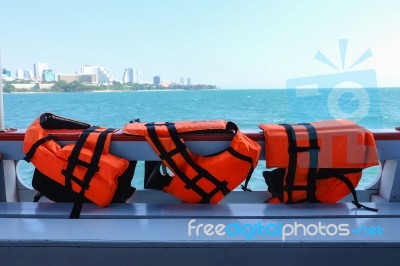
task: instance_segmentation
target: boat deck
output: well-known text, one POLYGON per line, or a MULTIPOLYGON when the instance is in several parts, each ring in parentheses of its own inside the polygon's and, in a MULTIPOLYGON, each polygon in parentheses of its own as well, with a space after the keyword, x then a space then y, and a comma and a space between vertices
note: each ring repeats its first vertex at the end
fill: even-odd
POLYGON ((240 262, 249 265, 258 265, 266 263, 280 263, 284 265, 313 265, 319 263, 324 259, 324 265, 359 265, 363 262, 380 265, 384 256, 386 265, 398 265, 400 245, 400 203, 372 202, 367 206, 379 208, 379 213, 357 209, 350 203, 324 204, 302 204, 288 205, 231 203, 215 205, 176 204, 170 203, 138 203, 114 204, 108 208, 102 209, 92 204, 85 204, 80 219, 68 219, 72 204, 64 203, 26 203, 0 203, 0 239, 0 259, 3 265, 23 265, 37 262, 43 265, 66 265, 88 263, 110 265, 118 261, 118 265, 132 265, 136 263, 140 265, 163 263, 178 265, 213 265, 240 262), (219 236, 216 227, 219 223, 231 227, 231 235, 219 236), (341 225, 349 230, 347 235, 339 235, 341 225), (316 225, 327 235, 316 234, 316 225), (309 228, 306 234, 300 224, 309 228), (293 231, 297 223, 297 237, 293 231))

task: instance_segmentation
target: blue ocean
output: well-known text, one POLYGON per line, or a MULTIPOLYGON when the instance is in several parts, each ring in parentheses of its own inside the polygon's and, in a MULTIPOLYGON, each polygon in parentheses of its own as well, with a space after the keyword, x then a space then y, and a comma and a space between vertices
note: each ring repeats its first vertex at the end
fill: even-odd
MULTIPOLYGON (((400 117, 400 106, 396 100, 400 98, 400 89, 395 88, 363 89, 361 94, 358 89, 342 89, 338 91, 327 89, 321 89, 317 92, 310 89, 295 90, 291 89, 271 89, 199 90, 191 91, 183 90, 108 92, 68 93, 30 93, 4 94, 5 126, 21 129, 28 127, 31 122, 42 113, 48 112, 97 125, 120 128, 130 120, 138 118, 142 121, 164 121, 222 119, 235 122, 241 129, 252 130, 258 130, 257 125, 261 123, 291 123, 316 121, 321 119, 344 118, 350 119, 370 129, 393 128, 399 125, 400 117)), ((266 163, 261 161, 254 173, 249 188, 258 189, 266 189, 262 174, 266 163)), ((358 188, 363 188, 373 181, 379 173, 379 167, 374 167, 366 170, 358 188)), ((143 187, 143 166, 139 166, 136 171, 133 184, 138 188, 143 187)), ((25 165, 21 165, 19 169, 22 177, 29 185, 32 169, 25 165)))

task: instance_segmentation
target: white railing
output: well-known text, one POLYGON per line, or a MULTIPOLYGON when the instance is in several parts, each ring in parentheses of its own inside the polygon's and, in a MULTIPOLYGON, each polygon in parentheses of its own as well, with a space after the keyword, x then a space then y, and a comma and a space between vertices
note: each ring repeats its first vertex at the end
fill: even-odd
MULTIPOLYGON (((375 132, 377 147, 382 169, 374 182, 365 189, 357 191, 360 201, 370 201, 372 195, 377 195, 385 201, 400 201, 400 133, 397 131, 393 131, 375 132)), ((35 191, 29 189, 20 182, 18 176, 17 163, 25 157, 22 150, 24 131, 17 131, 0 134, 0 152, 3 156, 2 165, 4 169, 4 178, 0 178, 0 200, 10 202, 27 201, 31 201, 35 193, 35 191)), ((128 136, 121 134, 117 134, 113 140, 110 149, 112 153, 130 160, 147 161, 155 161, 159 159, 150 146, 143 138, 128 136)), ((229 136, 191 136, 186 141, 188 148, 194 152, 201 155, 211 154, 226 148, 229 144, 229 136)), ((138 190, 135 194, 131 201, 138 202, 144 202, 149 201, 154 202, 159 201, 163 202, 168 201, 173 202, 177 202, 177 200, 165 193, 151 190, 138 190)), ((266 191, 256 191, 244 194, 240 191, 234 191, 222 202, 263 202, 267 196, 266 191)), ((54 134, 55 138, 58 138, 61 145, 72 142, 78 136, 75 134, 54 134)), ((260 143, 262 148, 264 145, 263 137, 261 132, 244 132, 260 143)), ((261 153, 260 160, 265 160, 264 149, 261 153)), ((348 197, 345 201, 352 198, 348 197)))

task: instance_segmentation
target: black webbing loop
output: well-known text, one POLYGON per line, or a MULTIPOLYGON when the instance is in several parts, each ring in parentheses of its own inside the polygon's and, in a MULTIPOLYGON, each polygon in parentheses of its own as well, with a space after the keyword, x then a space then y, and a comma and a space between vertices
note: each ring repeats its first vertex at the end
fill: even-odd
MULTIPOLYGON (((245 155, 238 152, 231 147, 228 147, 227 151, 233 156, 243 161, 245 161, 249 163, 251 167, 245 180, 245 181, 244 185, 241 185, 242 190, 245 191, 250 191, 252 190, 248 189, 248 184, 251 178, 252 174, 254 170, 253 163, 253 161, 251 157, 245 155)), ((232 123, 231 121, 230 123, 232 123)))
MULTIPOLYGON (((247 184, 248 182, 245 182, 244 186, 242 183, 241 188, 243 191, 252 192, 252 190, 248 188, 247 184)), ((247 179, 245 180, 247 181, 247 179)))
POLYGON ((138 118, 134 119, 133 119, 128 122, 130 123, 140 123, 140 119, 138 118))
POLYGON ((245 191, 252 192, 252 190, 248 188, 248 184, 252 176, 254 169, 252 162, 251 161, 251 166, 247 176, 245 180, 245 181, 244 185, 241 185, 242 190, 245 191))
POLYGON ((228 121, 226 125, 226 130, 230 131, 234 131, 236 134, 239 130, 239 129, 237 125, 233 122, 232 121, 228 121))
POLYGON ((375 208, 368 207, 360 203, 359 203, 355 189, 352 183, 345 175, 341 174, 336 174, 338 175, 329 176, 325 175, 316 177, 320 179, 331 178, 331 177, 336 178, 343 182, 349 189, 353 196, 353 200, 352 202, 358 209, 363 208, 370 211, 376 212, 379 211, 375 208))
POLYGON ((353 196, 353 200, 352 202, 358 209, 363 208, 367 210, 376 212, 379 211, 375 208, 371 208, 359 203, 355 189, 353 185, 348 178, 347 178, 343 175, 336 175, 338 176, 334 176, 346 184, 351 192, 353 196))
POLYGON ((39 191, 34 197, 33 202, 39 202, 39 201, 43 195, 43 193, 42 195, 39 191))
POLYGON ((53 139, 49 136, 45 136, 47 137, 42 138, 35 142, 29 150, 25 157, 23 159, 28 162, 30 162, 30 161, 34 155, 38 147, 44 143, 53 139))

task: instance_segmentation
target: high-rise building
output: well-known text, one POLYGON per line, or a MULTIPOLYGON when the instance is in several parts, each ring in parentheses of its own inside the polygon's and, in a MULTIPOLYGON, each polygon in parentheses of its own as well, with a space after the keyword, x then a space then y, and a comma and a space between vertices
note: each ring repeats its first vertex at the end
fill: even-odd
POLYGON ((6 76, 4 77, 9 77, 10 78, 12 74, 11 75, 11 71, 4 68, 2 70, 2 75, 6 76))
POLYGON ((103 67, 96 66, 92 65, 86 65, 81 67, 81 74, 92 74, 96 75, 96 83, 111 83, 114 79, 111 74, 110 71, 107 70, 103 67))
POLYGON ((98 82, 101 83, 109 83, 113 82, 114 78, 112 76, 111 72, 103 67, 99 67, 98 70, 97 77, 98 75, 98 82))
POLYGON ((20 68, 18 68, 16 72, 16 79, 20 79, 20 80, 24 79, 24 74, 22 69, 20 68))
POLYGON ((135 70, 134 83, 138 83, 139 85, 140 81, 139 77, 140 73, 140 70, 138 69, 135 70))
POLYGON ((83 74, 95 74, 95 73, 97 70, 97 66, 89 65, 83 65, 85 66, 81 66, 81 68, 80 73, 83 74))
POLYGON ((184 78, 182 75, 180 78, 180 85, 184 85, 184 78))
MULTIPOLYGON (((81 69, 80 74, 87 75, 94 75, 95 79, 94 77, 93 83, 98 83, 98 68, 97 66, 89 65, 85 65, 81 67, 81 69)), ((79 80, 78 78, 77 82, 79 80)))
POLYGON ((33 77, 32 70, 30 69, 25 69, 24 72, 24 79, 29 80, 33 80, 34 76, 33 77))
POLYGON ((6 81, 12 81, 14 78, 13 79, 11 71, 4 68, 3 68, 1 72, 1 74, 0 78, 4 79, 6 81))
POLYGON ((56 78, 56 76, 53 70, 44 70, 43 72, 42 79, 43 81, 50 82, 55 82, 56 78))
POLYGON ((125 83, 134 83, 134 70, 131 68, 126 68, 123 75, 122 82, 125 83))
POLYGON ((191 79, 189 78, 187 78, 187 85, 191 85, 191 79))
POLYGON ((160 76, 154 76, 153 79, 153 84, 155 85, 159 85, 160 83, 160 76))
POLYGON ((47 63, 44 63, 36 62, 33 67, 34 67, 34 78, 39 81, 43 80, 42 79, 43 71, 49 69, 47 63))

